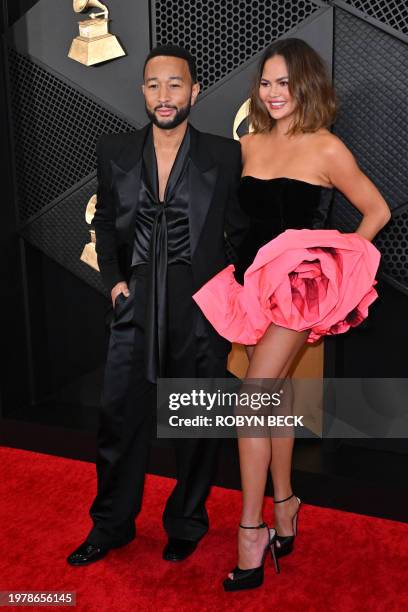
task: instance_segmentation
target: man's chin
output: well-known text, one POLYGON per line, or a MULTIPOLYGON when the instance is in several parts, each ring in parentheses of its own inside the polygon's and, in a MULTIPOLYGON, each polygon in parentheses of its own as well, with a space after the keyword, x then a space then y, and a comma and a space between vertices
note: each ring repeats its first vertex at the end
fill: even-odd
POLYGON ((154 119, 153 121, 157 127, 158 127, 162 129, 171 129, 177 125, 177 121, 175 121, 175 117, 171 117, 165 118, 159 117, 156 115, 154 115, 154 119))
POLYGON ((190 112, 191 104, 185 107, 180 109, 174 114, 170 117, 159 117, 156 112, 151 112, 146 108, 146 112, 151 122, 160 129, 167 130, 173 129, 182 123, 188 118, 190 112))

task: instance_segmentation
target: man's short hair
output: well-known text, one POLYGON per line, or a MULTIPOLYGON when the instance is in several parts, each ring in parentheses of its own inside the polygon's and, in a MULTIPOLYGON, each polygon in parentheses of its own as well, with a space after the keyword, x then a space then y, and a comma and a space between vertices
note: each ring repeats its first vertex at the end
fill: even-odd
POLYGON ((151 59, 158 56, 166 56, 177 57, 186 60, 188 64, 190 73, 193 83, 197 83, 197 76, 196 63, 194 58, 186 48, 176 45, 160 45, 153 48, 149 53, 144 63, 143 72, 143 77, 144 75, 147 62, 151 59))

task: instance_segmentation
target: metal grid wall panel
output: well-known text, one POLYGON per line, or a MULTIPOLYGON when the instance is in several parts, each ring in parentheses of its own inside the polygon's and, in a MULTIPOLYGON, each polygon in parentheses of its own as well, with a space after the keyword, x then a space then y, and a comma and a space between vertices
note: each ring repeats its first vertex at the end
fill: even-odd
MULTIPOLYGON (((375 242, 383 255, 383 272, 386 279, 403 291, 408 293, 407 264, 405 257, 408 234, 408 225, 404 219, 405 211, 404 205, 408 200, 408 174, 406 170, 406 156, 408 137, 408 107, 406 93, 408 89, 408 72, 404 69, 408 64, 408 45, 344 11, 337 9, 335 23, 335 84, 340 103, 340 111, 335 126, 335 131, 353 151, 362 168, 378 187, 395 213, 394 218, 380 233, 375 242)), ((361 215, 338 193, 335 199, 332 221, 333 226, 344 231, 354 231, 361 215)))
POLYGON ((398 208, 393 214, 393 218, 387 226, 379 235, 375 243, 383 255, 381 265, 382 271, 382 275, 388 282, 408 295, 408 203, 398 208))
POLYGON ((377 29, 357 18, 337 9, 335 23, 335 65, 334 72, 336 89, 340 103, 339 113, 335 126, 335 132, 343 139, 356 155, 360 164, 377 185, 392 208, 405 203, 408 198, 408 174, 406 170, 406 156, 402 153, 407 150, 408 134, 408 105, 407 101, 408 81, 408 46, 399 40, 377 29))
POLYGON ((347 4, 357 9, 366 15, 379 21, 408 36, 408 3, 404 0, 342 0, 347 4))
POLYGON ((9 62, 11 102, 15 151, 16 177, 18 188, 19 215, 22 222, 26 220, 94 170, 96 164, 95 153, 95 145, 99 135, 106 132, 111 133, 135 129, 131 125, 50 73, 10 47, 9 52, 9 62))
POLYGON ((301 0, 294 2, 290 0, 254 0, 250 3, 246 0, 227 0, 220 2, 213 0, 154 0, 155 44, 178 44, 184 46, 196 57, 199 80, 204 91, 212 86, 263 49, 274 40, 282 36, 320 8, 321 6, 309 0, 301 0))
POLYGON ((88 265, 79 259, 86 243, 90 242, 89 227, 85 220, 85 211, 89 198, 96 193, 97 184, 95 176, 77 189, 69 192, 23 228, 23 236, 49 257, 102 293, 107 294, 102 282, 100 274, 88 265))

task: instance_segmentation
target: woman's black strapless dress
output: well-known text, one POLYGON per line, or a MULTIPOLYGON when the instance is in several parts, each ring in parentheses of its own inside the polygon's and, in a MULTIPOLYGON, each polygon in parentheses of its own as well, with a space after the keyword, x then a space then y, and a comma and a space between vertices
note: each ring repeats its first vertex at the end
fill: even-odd
POLYGON ((259 249, 287 229, 322 229, 326 227, 330 211, 333 193, 333 189, 295 179, 287 178, 260 179, 250 176, 244 176, 241 180, 238 194, 241 207, 248 215, 250 222, 249 232, 238 250, 235 277, 242 284, 244 272, 253 261, 259 249))
POLYGON ((377 297, 375 275, 379 266, 380 253, 371 243, 358 234, 342 234, 336 230, 326 229, 333 193, 332 189, 300 180, 282 177, 265 180, 245 175, 241 180, 239 191, 240 204, 250 218, 250 228, 238 251, 236 266, 230 264, 192 296, 207 318, 220 335, 233 342, 249 345, 257 344, 271 323, 297 331, 310 330, 307 342, 316 342, 322 335, 342 333, 359 324, 368 314, 368 307, 377 297))

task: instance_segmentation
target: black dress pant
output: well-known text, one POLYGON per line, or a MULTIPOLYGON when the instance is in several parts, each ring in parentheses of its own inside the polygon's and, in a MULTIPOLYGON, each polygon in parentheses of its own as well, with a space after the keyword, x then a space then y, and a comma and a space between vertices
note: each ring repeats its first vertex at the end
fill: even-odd
MULTIPOLYGON (((151 440, 156 428, 156 386, 145 379, 144 371, 144 331, 147 288, 147 265, 140 265, 134 268, 129 284, 130 297, 119 295, 115 305, 106 365, 98 434, 97 471, 97 494, 89 511, 94 525, 88 536, 89 542, 113 546, 129 541, 135 534, 135 519, 140 511, 151 440)), ((206 333, 197 334, 196 320, 200 312, 191 297, 193 290, 191 268, 187 265, 173 265, 168 267, 167 309, 168 313, 168 352, 167 377, 224 377, 226 372, 226 358, 213 355, 206 333)), ((177 483, 166 504, 163 515, 163 523, 169 537, 197 540, 208 531, 208 518, 205 505, 216 463, 219 440, 213 439, 174 439, 177 465, 177 483)))

